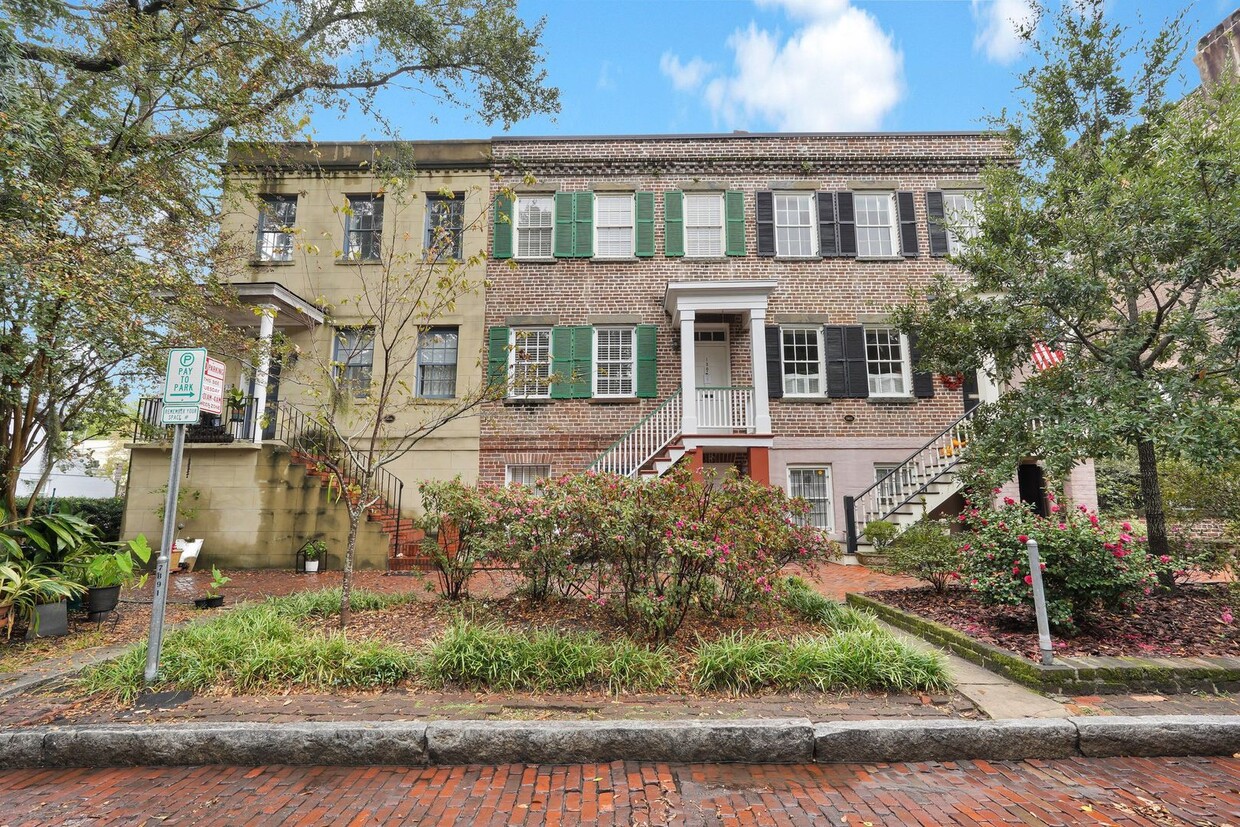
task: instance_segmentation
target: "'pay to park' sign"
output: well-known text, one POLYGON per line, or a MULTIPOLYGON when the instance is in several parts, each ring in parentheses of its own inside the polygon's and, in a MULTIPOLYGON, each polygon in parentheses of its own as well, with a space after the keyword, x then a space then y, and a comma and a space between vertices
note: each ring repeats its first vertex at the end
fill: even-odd
POLYGON ((200 411, 218 414, 222 412, 222 397, 224 373, 224 362, 208 357, 206 349, 173 349, 169 352, 163 397, 162 424, 192 424, 198 422, 200 411))

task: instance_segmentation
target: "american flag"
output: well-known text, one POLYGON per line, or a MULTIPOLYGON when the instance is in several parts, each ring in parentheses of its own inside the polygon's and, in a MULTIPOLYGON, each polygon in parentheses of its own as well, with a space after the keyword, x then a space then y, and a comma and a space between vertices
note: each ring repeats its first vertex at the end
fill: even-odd
POLYGON ((1044 342, 1040 341, 1036 341, 1033 346, 1032 355, 1032 362, 1036 370, 1042 371, 1064 362, 1064 354, 1063 350, 1053 349, 1044 342))

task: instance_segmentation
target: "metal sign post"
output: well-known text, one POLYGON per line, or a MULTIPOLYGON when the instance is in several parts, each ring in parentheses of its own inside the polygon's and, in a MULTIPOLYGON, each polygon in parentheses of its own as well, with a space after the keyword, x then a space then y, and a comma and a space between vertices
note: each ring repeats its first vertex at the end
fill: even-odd
POLYGON ((1053 649, 1050 635, 1045 595, 1041 573, 1041 564, 1036 540, 1030 539, 1027 543, 1028 560, 1030 565, 1032 585, 1039 638, 1039 648, 1043 665, 1053 665, 1053 649))
POLYGON ((147 655, 144 677, 148 685, 156 680, 161 649, 171 558, 175 540, 181 474, 186 425, 198 422, 206 384, 208 408, 213 405, 215 376, 208 377, 208 362, 212 362, 210 373, 219 373, 218 383, 222 389, 222 363, 208 359, 206 349, 172 349, 169 354, 165 379, 161 424, 174 426, 174 433, 159 555, 156 564, 155 580, 147 655))

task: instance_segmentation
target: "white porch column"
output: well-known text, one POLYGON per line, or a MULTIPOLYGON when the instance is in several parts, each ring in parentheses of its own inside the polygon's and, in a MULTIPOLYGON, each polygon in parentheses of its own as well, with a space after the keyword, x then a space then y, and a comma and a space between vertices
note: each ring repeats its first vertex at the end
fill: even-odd
POLYGON ((750 328, 755 426, 755 434, 772 434, 772 426, 769 408, 766 344, 765 337, 765 308, 750 308, 750 328))
POLYGON ((261 352, 255 371, 255 394, 253 432, 252 437, 255 442, 261 442, 263 426, 262 420, 266 412, 267 394, 267 385, 269 380, 270 358, 270 351, 274 328, 274 320, 278 309, 272 305, 260 305, 261 310, 259 336, 261 352))
POLYGON ((995 361, 993 356, 985 356, 983 368, 977 371, 979 398, 980 403, 990 403, 997 402, 1001 394, 1000 389, 990 376, 990 372, 995 369, 995 361))
POLYGON ((698 429, 695 362, 695 342, 694 333, 696 312, 692 310, 681 310, 680 316, 681 367, 682 381, 682 434, 696 434, 698 429))

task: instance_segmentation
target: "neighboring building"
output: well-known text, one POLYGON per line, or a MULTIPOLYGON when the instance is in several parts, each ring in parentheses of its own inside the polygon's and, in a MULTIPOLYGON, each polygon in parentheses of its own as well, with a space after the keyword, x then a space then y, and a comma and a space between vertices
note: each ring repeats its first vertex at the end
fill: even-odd
MULTIPOLYGON (((489 407, 481 423, 481 479, 492 483, 519 482, 590 468, 627 474, 661 473, 678 461, 745 474, 810 500, 814 522, 844 540, 850 523, 845 499, 859 497, 852 520, 854 532, 914 496, 931 510, 946 505, 958 488, 951 470, 964 437, 957 427, 978 400, 998 396, 980 377, 937 377, 916 370, 916 344, 888 322, 888 308, 950 268, 944 258, 960 240, 945 230, 944 215, 966 217, 984 165, 1013 162, 1004 139, 993 133, 760 134, 493 139, 497 217, 493 227, 487 308, 489 370, 510 382, 508 398, 489 407)), ((896 519, 910 520, 922 510, 908 505, 896 519)), ((1042 498, 1034 484, 1023 488, 1030 499, 1042 498)))
MULTIPOLYGON (((335 361, 363 393, 372 378, 373 348, 356 307, 363 276, 390 251, 422 257, 427 247, 438 246, 443 257, 461 260, 485 249, 486 224, 467 227, 465 218, 485 211, 488 197, 489 141, 448 141, 384 145, 337 143, 282 145, 259 156, 248 146, 233 147, 226 173, 232 208, 223 225, 225 240, 250 250, 244 276, 233 283, 244 307, 226 318, 261 339, 281 335, 297 355, 284 364, 262 360, 253 366, 230 361, 227 382, 245 396, 245 406, 216 424, 207 419, 191 436, 182 486, 195 498, 181 536, 205 537, 204 562, 225 565, 290 567, 298 548, 311 537, 325 537, 333 550, 327 565, 338 564, 347 529, 345 509, 324 489, 325 478, 288 450, 289 443, 313 427, 301 416, 315 397, 314 369, 335 361), (411 153, 417 171, 404 193, 385 192, 374 165, 397 152, 411 153)), ((416 552, 417 533, 408 519, 415 510, 419 480, 458 476, 473 482, 478 468, 478 418, 464 417, 443 427, 383 471, 381 483, 387 506, 365 528, 359 544, 359 565, 382 568, 416 552)), ((480 292, 464 297, 419 339, 418 375, 407 377, 416 394, 431 399, 451 398, 480 384, 484 297, 480 292)), ((168 471, 166 432, 161 428, 138 428, 124 531, 158 536, 163 493, 168 471)), ((142 415, 147 423, 158 422, 158 400, 145 400, 142 415)))

